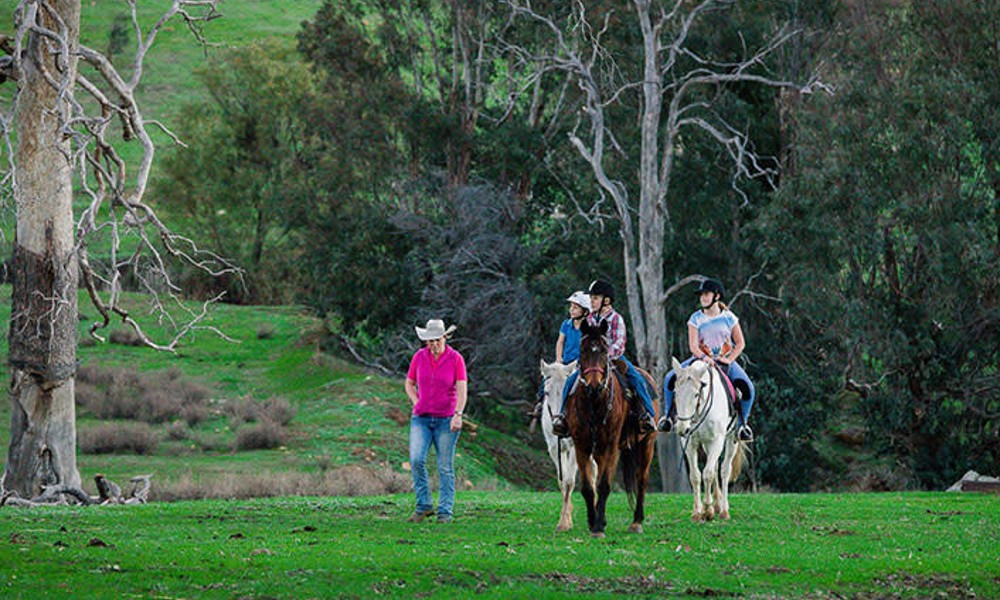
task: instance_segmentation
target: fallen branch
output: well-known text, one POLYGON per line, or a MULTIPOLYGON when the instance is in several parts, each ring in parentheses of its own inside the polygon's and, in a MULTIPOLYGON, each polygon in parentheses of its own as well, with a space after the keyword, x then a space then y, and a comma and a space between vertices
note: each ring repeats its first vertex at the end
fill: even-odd
POLYGON ((0 506, 34 507, 43 506, 75 504, 85 505, 122 504, 143 504, 148 502, 148 496, 151 485, 152 475, 140 475, 129 479, 132 485, 127 495, 123 494, 120 486, 109 480, 102 474, 97 474, 95 478, 99 496, 91 496, 79 488, 62 484, 44 486, 41 494, 30 499, 23 499, 14 491, 3 493, 0 497, 0 506))

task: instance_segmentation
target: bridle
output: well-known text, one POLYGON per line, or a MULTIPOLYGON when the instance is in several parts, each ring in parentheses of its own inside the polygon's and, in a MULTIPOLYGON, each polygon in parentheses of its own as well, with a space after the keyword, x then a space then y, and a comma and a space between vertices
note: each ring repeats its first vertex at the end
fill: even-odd
POLYGON ((690 437, 705 421, 713 406, 715 400, 714 395, 715 387, 712 383, 712 370, 718 368, 713 365, 710 366, 708 381, 700 381, 697 396, 697 401, 694 412, 689 416, 683 417, 679 415, 676 418, 677 421, 690 421, 694 422, 684 437, 690 437), (703 392, 706 386, 710 386, 707 400, 703 392), (705 405, 703 411, 701 407, 704 399, 705 405))
MULTIPOLYGON (((591 397, 606 393, 607 399, 607 404, 601 425, 605 425, 613 410, 613 402, 614 396, 613 391, 609 391, 613 377, 610 355, 606 354, 606 358, 603 365, 599 364, 594 364, 583 368, 581 372, 584 386, 591 397), (587 380, 587 376, 595 373, 601 376, 601 385, 594 387, 587 380)), ((597 424, 591 423, 592 428, 597 424)))

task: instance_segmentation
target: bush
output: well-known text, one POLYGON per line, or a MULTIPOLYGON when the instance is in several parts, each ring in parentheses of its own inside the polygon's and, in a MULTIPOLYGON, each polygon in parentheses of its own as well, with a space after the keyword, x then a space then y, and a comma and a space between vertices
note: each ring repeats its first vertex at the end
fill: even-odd
POLYGON ((237 499, 284 496, 364 496, 393 494, 407 492, 412 489, 410 476, 405 473, 396 472, 389 468, 375 469, 359 466, 347 466, 320 473, 311 474, 294 472, 266 473, 227 473, 209 478, 197 479, 191 474, 182 475, 178 480, 161 482, 156 486, 155 501, 169 501, 203 499, 237 499))
POLYGON ((133 329, 116 329, 110 333, 108 338, 111 343, 116 344, 130 346, 142 346, 144 343, 138 334, 133 329))
POLYGON ((78 435, 78 444, 81 452, 85 454, 101 454, 132 453, 140 455, 148 455, 155 452, 159 443, 159 438, 146 423, 107 423, 88 428, 81 428, 78 435))
POLYGON ((297 413, 297 409, 286 399, 278 397, 273 397, 262 403, 261 410, 261 418, 275 422, 283 426, 287 426, 293 419, 297 413))
POLYGON ((82 367, 78 370, 76 397, 77 404, 99 419, 123 419, 141 421, 153 424, 169 422, 179 418, 194 426, 208 419, 209 413, 208 404, 210 389, 202 384, 183 379, 183 374, 176 369, 150 374, 138 374, 126 369, 104 369, 97 367, 82 367))
POLYGON ((280 447, 286 443, 288 436, 284 428, 281 424, 265 419, 253 426, 239 430, 236 437, 236 449, 240 451, 270 449, 280 447))

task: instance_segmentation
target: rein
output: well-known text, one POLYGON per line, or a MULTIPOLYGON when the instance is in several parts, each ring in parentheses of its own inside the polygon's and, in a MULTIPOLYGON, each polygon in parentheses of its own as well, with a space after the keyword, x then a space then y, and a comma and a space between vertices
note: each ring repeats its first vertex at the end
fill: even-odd
MULTIPOLYGON (((697 421, 689 430, 685 437, 690 437, 704 423, 714 404, 714 387, 712 383, 710 374, 709 383, 701 382, 698 393, 698 403, 696 404, 695 411, 691 416, 686 417, 676 416, 677 421, 697 421), (700 410, 704 396, 703 392, 706 385, 710 386, 706 405, 704 410, 700 410)), ((712 369, 719 369, 713 365, 712 369)))

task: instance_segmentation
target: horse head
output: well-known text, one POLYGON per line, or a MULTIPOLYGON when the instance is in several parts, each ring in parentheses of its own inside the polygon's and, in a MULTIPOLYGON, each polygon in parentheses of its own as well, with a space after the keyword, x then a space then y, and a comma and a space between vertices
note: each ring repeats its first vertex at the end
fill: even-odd
POLYGON ((591 325, 585 320, 581 325, 581 334, 579 368, 582 380, 589 389, 595 389, 605 387, 610 376, 609 346, 605 336, 608 329, 608 323, 603 321, 598 325, 591 325))
POLYGON ((711 390, 711 366, 701 360, 695 361, 688 367, 683 367, 677 359, 672 357, 672 365, 675 373, 674 394, 674 404, 676 408, 676 432, 682 436, 687 435, 692 428, 696 428, 708 410, 707 399, 711 390))
POLYGON ((558 412, 560 407, 562 392, 565 383, 570 374, 577 369, 577 360, 567 364, 559 362, 548 363, 544 360, 541 360, 540 367, 540 373, 542 377, 546 402, 554 412, 558 412))

